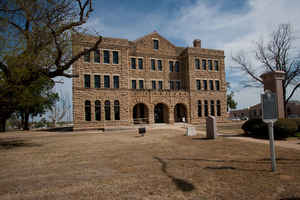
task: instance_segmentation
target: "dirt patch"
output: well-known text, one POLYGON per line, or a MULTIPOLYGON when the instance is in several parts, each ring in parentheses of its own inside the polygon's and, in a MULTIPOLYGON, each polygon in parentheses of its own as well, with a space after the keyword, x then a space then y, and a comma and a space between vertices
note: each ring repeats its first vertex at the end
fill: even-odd
POLYGON ((184 131, 179 129, 162 130, 154 129, 148 131, 144 137, 139 137, 136 131, 102 133, 101 131, 56 133, 42 132, 19 132, 4 134, 0 134, 0 200, 15 199, 98 199, 105 200, 116 199, 129 200, 186 199, 190 200, 213 199, 293 199, 300 198, 300 167, 299 150, 276 147, 278 172, 271 173, 271 164, 267 145, 239 140, 228 137, 220 137, 216 140, 205 140, 203 136, 191 137, 184 136, 184 131))

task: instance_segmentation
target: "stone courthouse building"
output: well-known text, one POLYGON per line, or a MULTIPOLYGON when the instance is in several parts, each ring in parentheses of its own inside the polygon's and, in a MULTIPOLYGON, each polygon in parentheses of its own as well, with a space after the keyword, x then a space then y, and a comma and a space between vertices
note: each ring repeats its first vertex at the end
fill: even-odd
MULTIPOLYGON (((97 50, 85 55, 73 65, 73 74, 78 75, 73 81, 73 109, 74 129, 101 128, 108 126, 127 125, 137 123, 166 123, 185 122, 195 124, 205 121, 206 116, 211 115, 215 116, 218 121, 223 121, 226 117, 226 87, 224 57, 224 51, 201 48, 201 40, 194 40, 193 47, 177 47, 156 32, 153 32, 134 41, 124 39, 104 37, 97 50)), ((93 45, 98 38, 93 36, 84 35, 73 39, 73 51, 82 50, 93 45)))

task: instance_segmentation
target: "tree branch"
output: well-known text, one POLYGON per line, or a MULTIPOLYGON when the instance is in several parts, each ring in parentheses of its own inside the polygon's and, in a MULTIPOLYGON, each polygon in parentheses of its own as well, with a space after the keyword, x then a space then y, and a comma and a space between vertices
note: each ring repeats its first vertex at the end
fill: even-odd
POLYGON ((300 83, 298 83, 293 89, 291 93, 288 98, 287 97, 286 103, 289 102, 289 101, 294 94, 296 90, 300 87, 300 83))

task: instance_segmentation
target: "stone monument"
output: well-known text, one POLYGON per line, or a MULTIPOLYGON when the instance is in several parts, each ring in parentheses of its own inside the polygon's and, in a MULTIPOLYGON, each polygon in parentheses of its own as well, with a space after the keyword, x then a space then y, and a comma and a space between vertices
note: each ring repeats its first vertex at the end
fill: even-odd
POLYGON ((283 81, 285 76, 285 72, 281 71, 271 71, 273 72, 268 72, 261 75, 260 77, 262 78, 264 86, 264 91, 269 90, 273 92, 274 93, 276 93, 277 105, 278 118, 284 118, 285 116, 284 107, 283 90, 282 81, 283 81))
POLYGON ((216 139, 217 135, 216 121, 215 117, 211 116, 208 116, 206 119, 206 128, 207 138, 210 139, 216 139))
POLYGON ((189 136, 196 136, 197 134, 195 127, 191 126, 188 126, 187 128, 186 135, 189 136))

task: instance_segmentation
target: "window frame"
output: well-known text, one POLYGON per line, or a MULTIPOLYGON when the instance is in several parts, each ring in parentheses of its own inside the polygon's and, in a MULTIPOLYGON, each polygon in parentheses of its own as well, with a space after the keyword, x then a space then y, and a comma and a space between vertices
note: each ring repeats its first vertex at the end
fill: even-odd
POLYGON ((88 88, 86 89, 91 88, 91 78, 90 80, 91 75, 89 74, 84 74, 84 88, 88 88), (87 78, 88 76, 88 80, 87 82, 87 78))
POLYGON ((99 49, 93 51, 94 53, 94 63, 99 64, 100 64, 101 60, 100 51, 99 49), (95 59, 98 58, 98 60, 95 59))
POLYGON ((104 75, 104 79, 103 77, 104 81, 104 87, 105 89, 109 89, 110 87, 110 75, 104 75), (106 78, 108 78, 108 81, 106 81, 106 78))
POLYGON ((119 89, 120 87, 120 76, 118 75, 113 75, 113 88, 115 89, 119 89), (117 78, 117 82, 116 82, 115 78, 117 78), (115 84, 117 83, 117 85, 115 84))
POLYGON ((103 64, 110 64, 110 50, 104 49, 103 52, 103 64), (106 57, 106 51, 108 53, 106 57), (108 62, 106 62, 107 60, 105 59, 108 59, 108 62))
POLYGON ((97 74, 94 74, 94 88, 98 89, 101 88, 101 75, 97 74), (97 80, 96 77, 100 78, 99 79, 99 81, 95 81, 97 80), (95 84, 98 83, 98 85, 95 84))
POLYGON ((112 61, 113 59, 112 63, 115 65, 119 65, 120 64, 119 57, 119 51, 115 50, 113 50, 112 53, 113 58, 112 61), (115 53, 117 53, 117 57, 115 57, 115 53), (115 60, 116 59, 118 60, 115 60), (115 62, 116 61, 118 62, 115 62))

